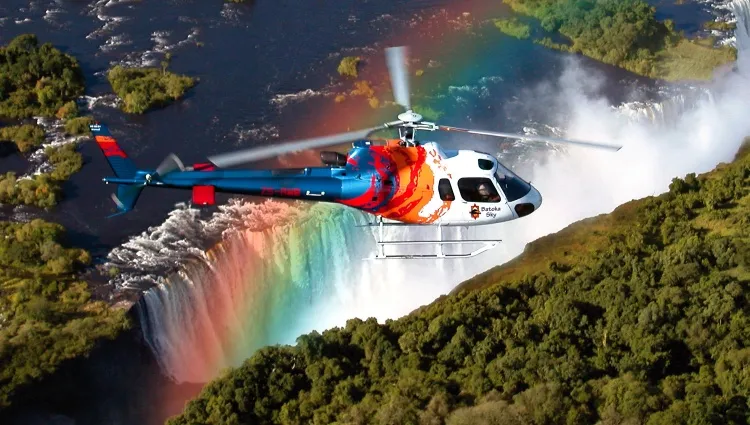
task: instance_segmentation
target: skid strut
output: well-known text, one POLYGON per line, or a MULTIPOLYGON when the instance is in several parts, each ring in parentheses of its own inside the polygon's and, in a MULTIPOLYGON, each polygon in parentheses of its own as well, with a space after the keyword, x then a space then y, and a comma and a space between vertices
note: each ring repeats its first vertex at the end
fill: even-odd
POLYGON ((451 259, 468 258, 476 256, 497 246, 502 240, 443 240, 442 224, 434 225, 437 228, 438 236, 437 240, 405 241, 384 241, 384 229, 387 227, 423 227, 431 225, 419 225, 400 223, 386 223, 380 218, 377 223, 369 223, 358 227, 378 227, 377 250, 375 257, 367 258, 376 260, 385 259, 451 259), (437 247, 437 253, 433 254, 409 254, 389 255, 385 253, 385 246, 406 246, 408 245, 432 245, 437 247), (460 254, 444 254, 443 245, 482 245, 482 246, 468 253, 460 254))

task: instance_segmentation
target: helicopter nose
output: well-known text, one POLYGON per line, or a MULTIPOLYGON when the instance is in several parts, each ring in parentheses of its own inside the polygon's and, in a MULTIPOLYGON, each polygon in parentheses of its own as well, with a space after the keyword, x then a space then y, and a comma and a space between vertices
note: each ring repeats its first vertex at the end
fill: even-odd
POLYGON ((542 198, 541 193, 536 189, 532 185, 530 193, 526 196, 531 196, 530 202, 535 208, 535 210, 539 209, 542 203, 542 198))
POLYGON ((513 207, 515 211, 519 218, 530 214, 540 208, 542 202, 542 198, 541 194, 535 187, 531 186, 530 191, 524 196, 513 203, 513 207))

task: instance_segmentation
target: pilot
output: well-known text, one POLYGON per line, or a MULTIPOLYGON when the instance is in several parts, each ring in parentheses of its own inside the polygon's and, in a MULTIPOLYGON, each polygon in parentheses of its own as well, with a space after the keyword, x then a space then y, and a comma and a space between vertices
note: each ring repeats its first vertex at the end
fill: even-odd
POLYGON ((478 187, 478 192, 481 197, 483 202, 497 202, 501 199, 497 193, 492 194, 489 187, 486 183, 481 183, 478 187))

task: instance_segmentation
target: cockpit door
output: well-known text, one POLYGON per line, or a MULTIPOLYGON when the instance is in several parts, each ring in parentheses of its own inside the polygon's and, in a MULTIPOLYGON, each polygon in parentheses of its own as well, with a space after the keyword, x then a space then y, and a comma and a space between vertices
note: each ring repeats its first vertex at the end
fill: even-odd
POLYGON ((495 183, 490 177, 465 177, 458 179, 457 184, 461 200, 463 204, 462 210, 467 223, 488 222, 495 222, 504 221, 512 216, 502 193, 495 183))

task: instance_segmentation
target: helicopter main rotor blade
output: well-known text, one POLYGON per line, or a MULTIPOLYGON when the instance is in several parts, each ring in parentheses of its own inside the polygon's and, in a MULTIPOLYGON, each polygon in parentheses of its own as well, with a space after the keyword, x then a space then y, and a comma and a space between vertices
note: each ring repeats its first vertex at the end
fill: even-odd
POLYGON ((401 46, 399 47, 393 47, 385 49, 387 64, 394 95, 395 101, 407 110, 411 110, 409 84, 406 60, 407 51, 406 47, 401 46))
POLYGON ((525 135, 509 133, 482 131, 455 127, 438 125, 437 127, 439 130, 491 136, 517 139, 539 141, 553 143, 571 144, 604 149, 615 151, 621 150, 622 146, 610 145, 587 141, 564 139, 533 135, 525 135))
POLYGON ((220 154, 208 157, 208 160, 218 167, 224 168, 249 162, 257 161, 272 158, 287 153, 310 149, 326 147, 365 138, 372 132, 386 128, 393 123, 389 123, 381 126, 356 131, 294 141, 275 145, 253 148, 220 154))

